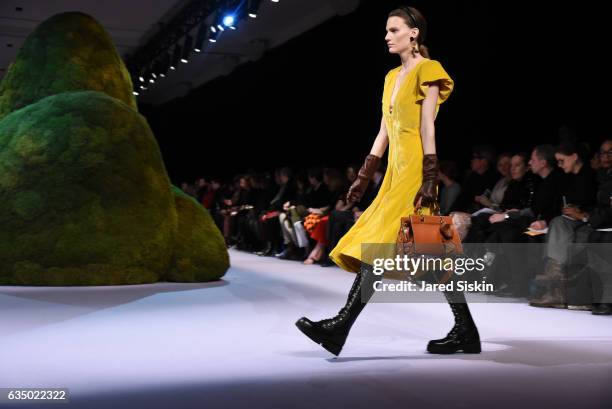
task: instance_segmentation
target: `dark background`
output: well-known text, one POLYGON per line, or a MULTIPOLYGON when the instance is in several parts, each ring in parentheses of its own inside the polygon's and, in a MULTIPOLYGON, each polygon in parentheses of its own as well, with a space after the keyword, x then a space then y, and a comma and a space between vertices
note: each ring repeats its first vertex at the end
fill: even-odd
MULTIPOLYGON (((389 54, 384 40, 387 15, 399 3, 395 1, 365 0, 355 13, 333 19, 265 54, 259 61, 241 66, 229 75, 204 85, 186 96, 156 107, 140 105, 158 140, 173 183, 214 175, 228 177, 251 168, 258 171, 271 170, 278 166, 306 167, 317 164, 339 168, 351 162, 361 163, 369 151, 380 124, 383 82, 386 72, 400 64, 399 56, 389 54)), ((603 137, 610 135, 608 94, 610 90, 609 67, 603 64, 608 58, 607 29, 611 23, 607 22, 602 3, 578 2, 570 6, 556 2, 536 6, 529 2, 463 1, 446 2, 414 1, 409 4, 422 11, 429 23, 427 45, 433 59, 439 60, 455 82, 455 89, 449 100, 442 105, 436 123, 437 148, 440 158, 456 160, 462 169, 467 167, 472 145, 480 142, 492 143, 501 151, 529 150, 537 143, 557 143, 560 125, 568 125, 580 140, 590 141, 595 150, 603 137)))

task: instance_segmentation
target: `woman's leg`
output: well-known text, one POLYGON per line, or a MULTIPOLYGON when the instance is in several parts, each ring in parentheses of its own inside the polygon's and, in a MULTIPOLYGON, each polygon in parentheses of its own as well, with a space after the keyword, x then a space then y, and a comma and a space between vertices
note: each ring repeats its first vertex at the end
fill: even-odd
POLYGON ((318 261, 320 261, 323 255, 324 250, 325 246, 323 242, 317 242, 316 246, 313 249, 309 254, 306 260, 303 261, 303 264, 313 264, 318 261))
POLYGON ((364 263, 362 263, 360 271, 358 272, 351 288, 349 292, 345 306, 341 309, 335 317, 314 322, 305 317, 300 318, 295 324, 304 334, 330 352, 335 355, 339 355, 342 349, 351 328, 356 319, 372 296, 374 292, 373 286, 378 281, 382 280, 382 275, 374 275, 372 266, 364 263))
POLYGON ((481 347, 479 334, 470 312, 464 293, 461 291, 443 291, 444 295, 450 306, 454 316, 455 322, 453 327, 445 338, 428 341, 427 351, 431 353, 442 354, 449 354, 461 351, 465 353, 481 353, 481 347))

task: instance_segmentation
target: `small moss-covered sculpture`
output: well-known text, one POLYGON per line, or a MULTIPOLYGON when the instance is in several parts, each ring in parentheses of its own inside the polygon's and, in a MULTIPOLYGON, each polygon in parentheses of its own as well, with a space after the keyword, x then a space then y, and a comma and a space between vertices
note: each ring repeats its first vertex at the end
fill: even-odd
POLYGON ((173 186, 173 190, 178 216, 178 224, 177 237, 173 265, 167 277, 167 281, 192 282, 210 281, 220 278, 220 272, 225 272, 229 266, 229 259, 223 236, 215 224, 207 209, 177 187, 173 186))
POLYGON ((150 283, 162 280, 175 281, 209 281, 222 277, 229 266, 228 254, 222 237, 205 208, 171 187, 158 145, 144 117, 137 112, 129 76, 109 37, 94 19, 82 13, 63 13, 43 22, 29 37, 0 86, 0 266, 0 284, 33 285, 101 285, 150 283))

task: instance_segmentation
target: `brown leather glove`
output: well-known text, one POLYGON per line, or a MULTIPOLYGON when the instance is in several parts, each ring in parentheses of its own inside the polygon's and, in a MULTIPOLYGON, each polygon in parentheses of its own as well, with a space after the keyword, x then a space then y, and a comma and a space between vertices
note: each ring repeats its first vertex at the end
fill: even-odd
POLYGON ((413 205, 416 206, 420 198, 421 200, 421 207, 428 207, 437 201, 438 168, 438 162, 436 154, 426 154, 423 158, 423 175, 422 184, 414 199, 413 205))
POLYGON ((381 158, 370 153, 366 158, 358 173, 357 177, 349 189, 346 198, 347 202, 359 202, 361 199, 372 177, 379 167, 381 158))

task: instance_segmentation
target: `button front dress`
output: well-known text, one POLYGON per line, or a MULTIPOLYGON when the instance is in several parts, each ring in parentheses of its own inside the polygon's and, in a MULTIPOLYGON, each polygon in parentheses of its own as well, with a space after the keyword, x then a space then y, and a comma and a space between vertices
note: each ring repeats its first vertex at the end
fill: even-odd
POLYGON ((382 111, 389 139, 387 168, 379 192, 374 200, 332 250, 329 255, 332 260, 345 271, 359 272, 361 262, 373 265, 373 258, 394 257, 390 252, 394 247, 400 225, 400 219, 414 213, 413 201, 422 183, 422 162, 423 154, 420 131, 421 107, 430 84, 437 83, 440 89, 435 113, 452 92, 454 82, 437 60, 423 59, 407 73, 398 89, 390 111, 392 95, 401 66, 390 70, 385 77, 382 105, 382 111))

